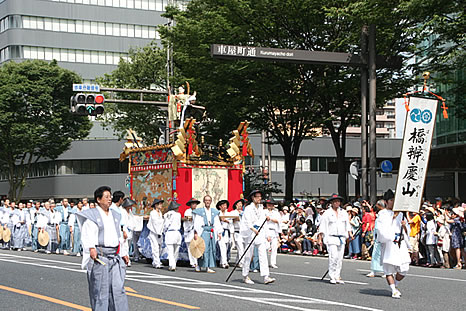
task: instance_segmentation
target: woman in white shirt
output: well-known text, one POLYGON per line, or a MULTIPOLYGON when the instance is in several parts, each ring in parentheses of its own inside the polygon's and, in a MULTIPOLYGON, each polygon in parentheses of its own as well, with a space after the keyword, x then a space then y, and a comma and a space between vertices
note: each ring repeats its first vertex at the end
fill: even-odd
POLYGON ((427 256, 428 262, 427 266, 431 267, 434 266, 439 266, 442 262, 436 246, 437 244, 437 236, 436 223, 434 219, 434 215, 430 212, 427 212, 426 215, 427 222, 426 227, 426 238, 427 256))

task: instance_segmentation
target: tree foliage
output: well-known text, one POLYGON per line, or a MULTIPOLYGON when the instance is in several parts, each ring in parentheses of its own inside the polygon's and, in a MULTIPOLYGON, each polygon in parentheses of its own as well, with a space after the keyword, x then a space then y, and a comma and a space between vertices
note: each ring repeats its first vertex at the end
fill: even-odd
POLYGON ((437 86, 441 84, 445 86, 439 92, 443 97, 447 98, 448 105, 453 108, 456 114, 462 118, 466 117, 466 98, 464 94, 466 91, 466 79, 464 79, 466 64, 466 32, 465 3, 461 0, 427 0, 425 1, 411 0, 407 6, 412 14, 424 19, 421 26, 423 42, 416 51, 416 65, 414 69, 416 74, 420 77, 423 71, 427 71, 431 72, 433 80, 437 86))
POLYGON ((265 178, 260 170, 256 170, 253 168, 249 168, 245 173, 243 177, 245 186, 244 195, 246 196, 254 190, 258 190, 263 192, 265 198, 266 197, 271 196, 275 193, 279 193, 281 192, 280 188, 280 184, 276 182, 271 182, 265 178))
MULTIPOLYGON (((232 61, 213 59, 210 54, 210 46, 215 43, 318 51, 360 53, 360 33, 363 25, 375 24, 377 28, 377 54, 388 56, 402 56, 408 58, 414 55, 419 44, 431 32, 448 34, 437 43, 441 45, 449 40, 457 40, 461 47, 464 27, 463 12, 459 10, 461 1, 440 0, 442 8, 437 11, 438 1, 430 0, 343 0, 192 0, 185 11, 168 7, 165 16, 175 20, 175 27, 160 26, 164 47, 172 46, 175 71, 171 84, 175 86, 189 80, 192 89, 197 91, 197 103, 207 107, 207 113, 202 121, 202 130, 217 138, 227 139, 240 120, 248 119, 254 129, 267 131, 276 143, 281 144, 285 157, 285 197, 289 202, 293 197, 293 181, 299 148, 302 141, 314 137, 316 128, 322 127, 332 138, 337 156, 339 169, 338 190, 342 196, 346 196, 346 127, 360 124, 360 73, 358 68, 240 60, 232 61)), ((109 80, 119 86, 126 85, 146 87, 149 81, 144 81, 140 75, 157 80, 165 76, 165 51, 153 45, 148 49, 138 50, 129 63, 123 62, 109 80), (157 56, 149 62, 151 55, 157 56)), ((403 93, 415 82, 406 66, 401 70, 379 68, 377 72, 377 101, 380 106, 385 101, 403 93)), ((141 107, 140 126, 155 125, 154 116, 158 114, 141 107)), ((132 119, 125 115, 127 125, 136 128, 139 117, 132 119)), ((445 50, 444 57, 454 56, 454 49, 445 50)), ((141 128, 143 136, 151 130, 141 128)))
MULTIPOLYGON (((339 161, 339 176, 338 191, 346 196, 345 147, 347 126, 360 123, 360 86, 359 69, 342 66, 309 65, 237 60, 231 61, 212 59, 209 52, 212 43, 320 51, 361 53, 359 44, 362 25, 377 24, 377 53, 383 55, 406 55, 414 51, 419 18, 410 18, 409 11, 403 8, 405 1, 357 0, 338 1, 280 0, 192 0, 186 11, 170 10, 166 14, 176 20, 176 26, 161 32, 174 46, 176 65, 185 76, 192 78, 192 84, 199 94, 200 100, 208 107, 208 111, 218 120, 217 127, 231 128, 230 123, 242 118, 248 118, 256 129, 265 130, 282 146, 285 155, 286 199, 292 200, 292 187, 297 155, 302 141, 313 136, 315 128, 322 126, 331 134, 339 161)), ((378 91, 377 98, 380 105, 385 100, 404 92, 412 82, 410 78, 388 69, 380 69, 378 73, 378 91)))
MULTIPOLYGON (((159 89, 165 90, 167 73, 166 68, 166 51, 159 47, 154 42, 145 47, 130 50, 128 60, 121 59, 118 68, 111 73, 98 80, 100 84, 110 87, 117 88, 142 89, 150 89, 151 85, 159 89)), ((152 144, 153 140, 161 136, 161 131, 158 129, 165 123, 166 112, 161 111, 157 106, 149 105, 121 104, 106 104, 106 112, 108 112, 104 124, 111 125, 122 135, 126 134, 126 129, 132 128, 142 137, 146 144, 152 144)), ((129 93, 114 94, 116 98, 125 99, 139 99, 139 94, 129 93)), ((144 95, 144 100, 162 101, 166 101, 166 96, 156 95, 144 95)))
POLYGON ((2 170, 7 173, 10 188, 8 196, 11 200, 18 201, 26 184, 26 178, 32 167, 33 163, 45 158, 53 160, 70 147, 72 140, 84 138, 88 135, 91 125, 87 117, 78 116, 71 113, 69 103, 72 93, 72 84, 80 81, 80 77, 73 72, 59 67, 55 61, 49 63, 42 61, 27 61, 20 63, 10 62, 0 67, 0 165, 2 170))

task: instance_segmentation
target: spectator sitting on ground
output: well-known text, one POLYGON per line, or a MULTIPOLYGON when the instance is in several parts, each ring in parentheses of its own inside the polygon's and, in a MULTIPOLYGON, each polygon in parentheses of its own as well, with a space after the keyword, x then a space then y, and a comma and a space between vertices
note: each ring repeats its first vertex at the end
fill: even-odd
POLYGON ((282 232, 286 233, 287 230, 289 225, 290 219, 289 208, 286 206, 285 205, 280 213, 281 217, 280 224, 280 228, 282 232))
POLYGON ((291 227, 288 231, 287 238, 287 244, 290 251, 290 252, 295 253, 296 253, 299 251, 300 247, 298 248, 296 241, 297 236, 296 229, 295 227, 291 227))
POLYGON ((288 243, 288 237, 287 233, 280 232, 282 233, 279 234, 279 252, 282 253, 286 253, 291 252, 293 251, 290 247, 288 243))
POLYGON ((296 254, 302 254, 303 252, 302 245, 304 238, 305 233, 304 232, 303 227, 305 224, 305 218, 302 216, 297 219, 297 223, 295 227, 296 229, 296 235, 295 242, 298 248, 298 251, 295 251, 296 254))
POLYGON ((304 235, 302 243, 302 247, 303 255, 311 255, 313 250, 313 247, 312 238, 315 232, 315 227, 313 224, 311 219, 307 219, 305 223, 302 228, 302 231, 304 235))

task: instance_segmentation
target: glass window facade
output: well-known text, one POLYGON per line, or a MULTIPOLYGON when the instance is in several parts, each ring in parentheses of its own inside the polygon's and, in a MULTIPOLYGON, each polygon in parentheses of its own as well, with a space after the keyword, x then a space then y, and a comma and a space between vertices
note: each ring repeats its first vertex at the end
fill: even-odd
MULTIPOLYGON (((335 158, 331 157, 299 157, 296 162, 296 172, 328 172, 328 162, 336 162, 335 158)), ((285 163, 284 158, 276 157, 272 157, 271 162, 271 168, 272 172, 285 172, 285 163)), ((260 160, 254 164, 262 167, 262 160, 258 159, 260 160)), ((251 165, 251 160, 246 161, 246 165, 251 165)), ((268 161, 266 158, 265 164, 267 167, 268 161)))
MULTIPOLYGON (((28 175, 28 178, 57 176, 62 175, 85 174, 123 174, 128 172, 128 160, 121 162, 117 159, 101 159, 97 160, 76 160, 54 161, 46 161, 33 164, 31 171, 28 175)), ((8 174, 4 171, 0 171, 0 180, 8 180, 8 174)))
POLYGON ((6 26, 5 30, 11 28, 11 24, 14 20, 14 25, 23 25, 14 28, 20 28, 42 30, 61 32, 76 33, 111 36, 122 37, 131 37, 147 39, 160 39, 159 33, 157 31, 155 26, 122 24, 118 23, 101 22, 81 20, 76 20, 27 16, 10 16, 0 20, 0 33, 6 26), (128 29, 132 29, 133 31, 128 31, 128 29), (135 27, 138 31, 134 31, 135 27))
MULTIPOLYGON (((440 103, 437 109, 437 113, 434 138, 433 139, 433 145, 437 146, 457 144, 466 144, 466 119, 462 118, 457 115, 457 109, 456 104, 461 109, 464 98, 458 98, 464 94, 458 95, 456 92, 452 91, 454 85, 440 84, 437 87, 437 93, 446 99, 446 104, 448 107, 448 119, 443 118, 443 109, 440 108, 440 103)), ((465 82, 466 69, 460 69, 452 72, 450 78, 460 84, 465 82)))
POLYGON ((99 51, 81 50, 57 48, 26 46, 10 46, 0 50, 0 63, 12 59, 37 59, 50 61, 54 59, 61 62, 88 63, 93 64, 118 65, 120 59, 128 60, 128 54, 124 53, 107 51, 99 51))
MULTIPOLYGON (((184 9, 190 0, 47 0, 49 1, 70 3, 75 4, 92 5, 123 8, 156 11, 165 11, 166 6, 171 5, 177 5, 180 9, 184 9)), ((2 0, 0 0, 1 4, 2 0)))

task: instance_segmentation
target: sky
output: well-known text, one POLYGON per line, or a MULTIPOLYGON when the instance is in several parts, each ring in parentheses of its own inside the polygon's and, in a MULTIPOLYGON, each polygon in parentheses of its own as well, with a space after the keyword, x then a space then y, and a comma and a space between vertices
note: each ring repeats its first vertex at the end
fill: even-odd
POLYGON ((395 100, 395 104, 396 110, 395 109, 396 117, 395 121, 396 133, 396 138, 403 138, 403 134, 405 122, 406 114, 406 109, 404 105, 404 98, 398 98, 395 100))

